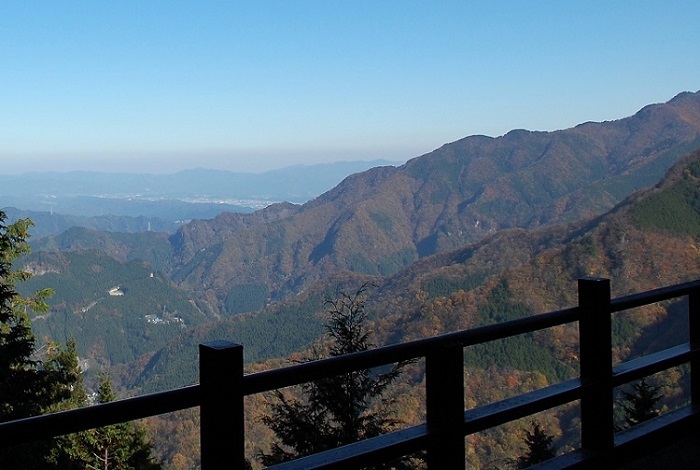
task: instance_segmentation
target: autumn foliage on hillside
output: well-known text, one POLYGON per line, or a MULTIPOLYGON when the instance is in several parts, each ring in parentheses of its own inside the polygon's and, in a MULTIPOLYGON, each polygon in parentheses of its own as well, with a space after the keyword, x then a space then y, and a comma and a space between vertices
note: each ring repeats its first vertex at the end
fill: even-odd
MULTIPOLYGON (((357 275, 332 277, 306 292, 296 302, 318 312, 322 307, 320 293, 342 286, 358 285, 370 280, 379 286, 366 301, 371 329, 378 345, 402 342, 563 308, 577 304, 576 279, 585 276, 610 277, 614 296, 639 292, 700 277, 700 229, 700 206, 696 195, 700 193, 700 150, 683 159, 657 187, 635 194, 605 215, 579 222, 530 231, 520 229, 500 231, 478 243, 423 259, 394 275, 383 278, 357 275), (654 216, 658 206, 666 212, 663 218, 654 216), (683 222, 668 225, 663 221, 678 221, 682 216, 683 222)), ((578 368, 578 330, 572 324, 465 351, 465 397, 468 408, 540 388, 575 375, 578 368)), ((679 304, 664 302, 617 315, 613 324, 613 353, 615 362, 662 347, 685 337, 676 320, 684 310, 679 304)), ((468 462, 479 467, 489 462, 505 462, 522 454, 529 422, 515 422, 468 438, 468 462)), ((395 400, 395 418, 409 426, 424 420, 424 370, 420 362, 409 367, 388 391, 395 400)), ((578 437, 576 408, 569 406, 538 415, 537 420, 558 449, 575 448, 578 437)), ((664 395, 664 410, 683 399, 684 370, 674 369, 653 379, 664 395)), ((265 413, 264 401, 252 397, 247 406, 249 435, 262 447, 271 436, 257 418, 265 413)), ((234 321, 239 325, 264 319, 270 323, 281 310, 277 308, 234 321)), ((278 358, 250 366, 252 371, 284 365, 278 358)), ((302 357, 310 351, 303 350, 295 357, 302 357)))

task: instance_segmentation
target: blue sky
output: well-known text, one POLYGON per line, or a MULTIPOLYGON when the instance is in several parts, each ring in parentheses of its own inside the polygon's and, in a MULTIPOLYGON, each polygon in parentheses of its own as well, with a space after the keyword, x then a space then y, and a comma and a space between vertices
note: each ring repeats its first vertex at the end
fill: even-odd
POLYGON ((0 173, 33 170, 169 171, 202 167, 255 172, 300 163, 383 158, 400 161, 426 153, 444 144, 472 134, 501 135, 511 129, 550 130, 570 127, 580 122, 609 120, 631 115, 646 104, 667 101, 679 92, 700 90, 700 3, 696 1, 413 1, 147 1, 4 1, 0 6, 0 173))

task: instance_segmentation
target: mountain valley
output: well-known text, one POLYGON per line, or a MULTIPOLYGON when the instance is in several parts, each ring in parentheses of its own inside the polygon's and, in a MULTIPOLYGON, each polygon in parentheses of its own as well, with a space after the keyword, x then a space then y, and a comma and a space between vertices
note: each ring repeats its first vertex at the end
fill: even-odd
MULTIPOLYGON (((163 390, 196 382, 196 344, 221 338, 242 343, 250 371, 282 366, 288 358, 306 355, 324 333, 324 298, 371 283, 366 303, 376 345, 391 344, 562 308, 576 303, 576 279, 585 276, 610 277, 615 297, 696 278, 700 273, 700 93, 681 93, 667 103, 647 106, 633 116, 616 121, 584 124, 557 132, 512 131, 501 137, 471 136, 397 166, 380 166, 349 176, 332 189, 304 203, 278 202, 250 213, 228 212, 179 224, 174 231, 102 231, 97 227, 74 227, 32 240, 33 253, 21 262, 35 276, 23 285, 24 293, 51 286, 56 290, 49 315, 34 318, 34 328, 41 341, 74 338, 93 371, 110 370, 120 391, 130 394, 163 390)), ((561 328, 512 341, 498 349, 476 349, 464 356, 472 382, 467 386, 471 404, 489 402, 505 389, 518 393, 569 377, 576 366, 576 331, 561 328)), ((663 303, 622 316, 614 328, 615 359, 627 358, 683 337, 673 320, 677 305, 663 303)), ((398 384, 398 400, 420 400, 421 366, 417 365, 398 384)), ((548 417, 548 427, 560 429, 562 443, 571 437, 566 429, 572 419, 548 417)), ((264 402, 254 402, 252 415, 264 413, 264 402)), ((405 410, 398 417, 408 423, 417 418, 405 410)), ((263 441, 270 437, 257 427, 253 432, 263 441)), ((163 429, 173 423, 155 420, 155 428, 163 429)), ((482 437, 498 448, 496 436, 482 437)), ((677 392, 668 388, 668 397, 675 399, 677 392)), ((474 462, 488 458, 484 455, 474 455, 474 462)), ((504 447, 497 455, 513 451, 504 447)))

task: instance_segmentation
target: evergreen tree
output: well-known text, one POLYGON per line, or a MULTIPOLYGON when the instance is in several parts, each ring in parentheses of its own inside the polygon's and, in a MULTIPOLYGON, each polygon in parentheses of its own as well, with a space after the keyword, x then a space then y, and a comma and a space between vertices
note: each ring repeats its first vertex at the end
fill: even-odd
MULTIPOLYGON (((305 398, 301 400, 286 397, 279 390, 275 394, 276 401, 271 406, 272 414, 263 417, 263 422, 274 432, 278 441, 273 445, 270 453, 259 453, 258 458, 266 466, 301 457, 386 433, 397 425, 398 421, 389 415, 390 400, 383 396, 388 386, 397 379, 405 363, 399 363, 386 373, 375 373, 366 369, 322 379, 302 386, 305 398)), ((326 325, 329 342, 326 346, 330 356, 337 356, 366 350, 373 346, 369 339, 370 333, 367 329, 367 315, 364 302, 368 285, 364 285, 353 294, 340 293, 338 298, 326 298, 328 321, 326 325)), ((391 462, 386 468, 410 468, 407 461, 391 462)), ((319 360, 322 355, 315 350, 313 357, 305 360, 319 360)))
POLYGON ((630 427, 653 418, 659 415, 659 410, 654 407, 662 396, 659 391, 660 389, 647 383, 646 378, 644 378, 634 385, 632 392, 622 391, 625 401, 622 405, 626 427, 630 427))
MULTIPOLYGON (((62 468, 77 468, 95 470, 157 470, 161 468, 159 464, 154 462, 151 453, 152 449, 146 438, 144 429, 128 422, 85 431, 68 436, 64 440, 60 454, 56 455, 55 463, 62 465, 62 468)), ((106 403, 116 399, 108 376, 104 375, 100 377, 97 399, 97 403, 106 403)))
MULTIPOLYGON (((45 301, 53 292, 49 289, 41 290, 31 297, 23 297, 16 292, 16 284, 30 278, 30 273, 13 267, 13 262, 22 255, 29 253, 28 230, 33 224, 29 219, 23 219, 9 225, 5 224, 6 214, 0 210, 0 421, 9 421, 37 415, 51 410, 63 401, 70 398, 76 379, 74 372, 70 370, 73 351, 55 348, 47 353, 47 359, 43 362, 36 353, 34 335, 31 328, 30 312, 45 312, 48 307, 45 301)), ((0 450, 0 468, 6 469, 21 468, 46 468, 46 460, 55 444, 50 440, 0 450)))
MULTIPOLYGON (((18 257, 29 253, 28 232, 33 223, 27 218, 7 225, 5 212, 0 211, 0 422, 20 419, 45 413, 65 410, 87 405, 75 342, 71 338, 65 347, 52 343, 36 351, 36 340, 31 328, 30 313, 48 311, 46 300, 52 293, 52 289, 44 289, 29 297, 22 297, 16 290, 17 283, 27 280, 32 274, 12 266, 18 257)), ((79 468, 144 469, 157 469, 161 467, 151 462, 150 449, 144 438, 144 432, 128 424, 88 431, 71 436, 0 449, 0 469, 60 468, 65 469, 79 468), (81 461, 73 458, 85 448, 80 441, 98 443, 100 436, 112 443, 116 450, 96 462, 81 461)), ((114 399, 109 381, 102 381, 98 398, 103 402, 114 399)))
MULTIPOLYGON (((57 363, 63 365, 59 370, 73 380, 73 385, 70 395, 67 399, 52 406, 50 412, 64 411, 90 405, 83 384, 83 378, 79 365, 76 344, 74 340, 70 338, 65 348, 58 349, 54 354, 55 345, 49 345, 50 359, 45 362, 48 368, 57 368, 57 363)), ((85 433, 76 434, 58 437, 47 459, 47 468, 54 468, 64 470, 84 470, 85 466, 71 457, 72 448, 77 439, 81 438, 85 433)))
POLYGON ((550 459, 556 456, 553 447, 553 437, 545 432, 541 427, 539 423, 533 421, 531 430, 527 430, 525 440, 527 447, 527 452, 518 458, 516 465, 518 469, 523 469, 550 459))
POLYGON ((18 221, 10 225, 5 225, 5 214, 0 211, 0 398, 0 421, 7 421, 37 415, 41 413, 54 401, 58 376, 53 371, 44 369, 40 361, 34 358, 35 348, 35 338, 31 329, 30 311, 44 312, 47 308, 46 297, 51 294, 50 289, 40 292, 32 298, 24 298, 16 292, 16 283, 30 278, 30 273, 12 268, 12 263, 20 256, 29 252, 29 246, 26 241, 31 223, 28 219, 18 221))

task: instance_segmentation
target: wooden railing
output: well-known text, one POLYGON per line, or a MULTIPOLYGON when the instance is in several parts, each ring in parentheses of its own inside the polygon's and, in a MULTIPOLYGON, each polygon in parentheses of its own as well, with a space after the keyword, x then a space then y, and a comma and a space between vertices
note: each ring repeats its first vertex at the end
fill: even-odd
POLYGON ((646 450, 659 446, 697 426, 700 398, 700 280, 613 299, 610 295, 610 280, 597 278, 579 279, 579 305, 572 308, 358 353, 247 375, 243 374, 243 346, 224 341, 200 345, 200 383, 189 387, 0 424, 0 446, 9 446, 199 406, 201 415, 201 465, 204 470, 243 468, 245 439, 243 401, 245 396, 296 385, 334 375, 425 357, 426 379, 426 423, 279 465, 275 469, 361 468, 426 449, 430 469, 456 469, 465 467, 465 436, 580 399, 581 423, 581 448, 544 463, 545 468, 612 467, 646 450), (517 335, 524 334, 573 322, 579 322, 580 376, 545 388, 465 411, 464 394, 464 348, 517 335), (611 314, 617 312, 683 296, 688 296, 688 320, 689 342, 612 367, 611 314), (685 363, 690 364, 691 383, 690 404, 620 433, 615 433, 613 415, 613 396, 615 387, 685 363))

